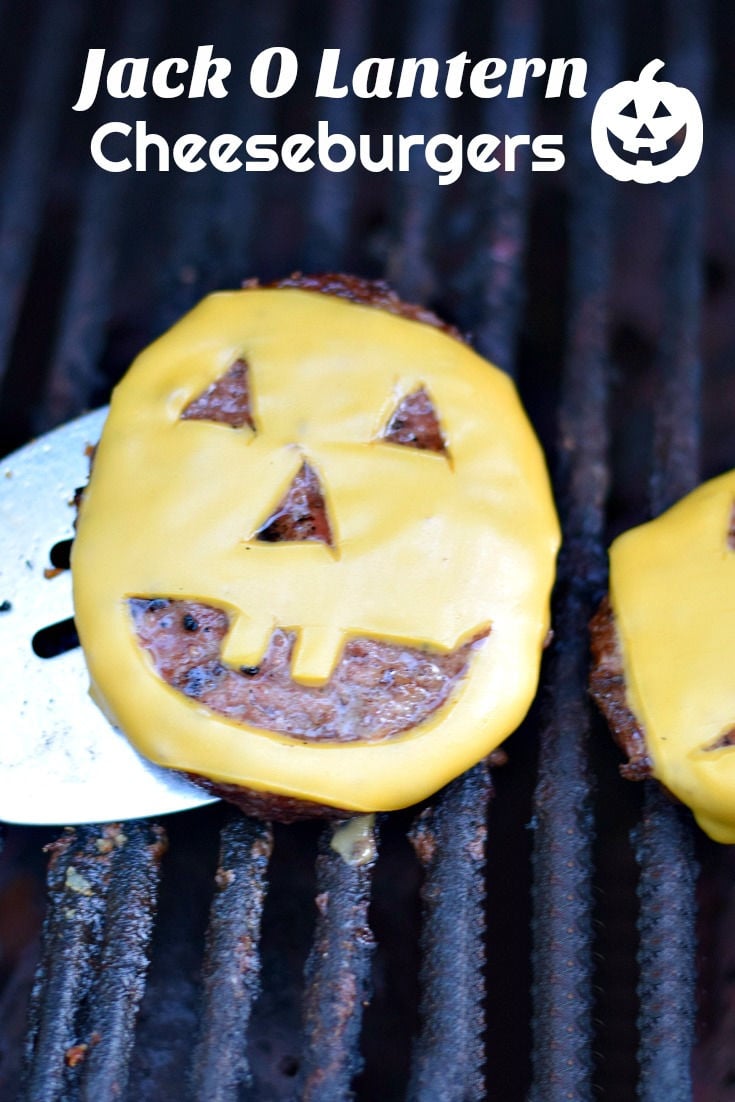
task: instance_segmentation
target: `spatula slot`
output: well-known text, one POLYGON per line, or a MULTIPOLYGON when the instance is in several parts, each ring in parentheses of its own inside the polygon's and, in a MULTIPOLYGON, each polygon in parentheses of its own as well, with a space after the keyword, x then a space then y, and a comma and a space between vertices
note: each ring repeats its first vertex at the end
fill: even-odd
POLYGON ((69 618, 47 626, 36 632, 32 639, 32 647, 35 654, 44 659, 52 658, 72 650, 79 646, 79 639, 73 618, 69 618))
POLYGON ((70 556, 73 540, 70 538, 58 542, 52 546, 49 555, 50 561, 53 567, 66 570, 70 568, 70 556))

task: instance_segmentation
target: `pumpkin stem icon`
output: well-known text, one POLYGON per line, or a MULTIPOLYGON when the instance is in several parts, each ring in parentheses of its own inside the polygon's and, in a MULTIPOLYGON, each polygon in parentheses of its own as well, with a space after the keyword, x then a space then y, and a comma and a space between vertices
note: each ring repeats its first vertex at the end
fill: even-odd
POLYGON ((617 181, 644 183, 668 182, 691 173, 700 159, 703 145, 703 126, 702 113, 697 100, 691 90, 654 78, 664 66, 662 59, 654 59, 643 67, 637 81, 622 81, 601 94, 594 108, 591 126, 591 138, 593 153, 600 168, 617 181))
POLYGON ((666 64, 660 59, 654 59, 645 66, 643 68, 640 73, 638 83, 647 81, 649 82, 654 81, 655 75, 662 70, 666 64))

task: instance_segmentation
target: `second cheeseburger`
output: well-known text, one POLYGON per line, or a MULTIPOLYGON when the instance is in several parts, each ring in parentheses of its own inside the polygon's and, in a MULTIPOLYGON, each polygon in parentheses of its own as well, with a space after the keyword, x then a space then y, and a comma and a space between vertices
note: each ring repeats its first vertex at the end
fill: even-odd
POLYGON ((426 797, 497 747, 523 719, 536 690, 540 657, 549 628, 549 604, 559 532, 543 456, 510 380, 428 312, 404 304, 382 285, 330 275, 212 294, 139 356, 115 391, 81 505, 72 561, 76 621, 97 703, 146 758, 190 776, 249 811, 279 818, 392 810, 426 797))

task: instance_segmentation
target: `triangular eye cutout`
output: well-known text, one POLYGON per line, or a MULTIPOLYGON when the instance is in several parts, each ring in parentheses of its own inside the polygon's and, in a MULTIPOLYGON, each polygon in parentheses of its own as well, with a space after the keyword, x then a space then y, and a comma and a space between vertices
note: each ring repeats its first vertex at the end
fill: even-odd
POLYGON ((670 117, 671 113, 663 102, 661 101, 653 114, 653 118, 659 118, 670 117))
POLYGON ((631 99, 628 104, 619 111, 619 115, 624 117, 637 118, 637 113, 635 101, 631 99))
POLYGON ((389 442, 419 449, 431 451, 442 454, 447 454, 447 447, 441 429, 435 408, 428 393, 424 387, 420 388, 403 398, 393 413, 381 439, 389 442))
POLYGON ((256 431, 252 413, 248 365, 243 359, 237 359, 230 368, 187 406, 181 413, 181 419, 202 420, 226 424, 239 429, 245 425, 256 431))
POLYGON ((284 542, 317 541, 334 546, 323 492, 317 473, 305 462, 295 476, 284 497, 255 534, 256 539, 266 542, 284 542))
POLYGON ((700 749, 706 752, 735 747, 735 728, 728 728, 708 744, 703 745, 700 749))

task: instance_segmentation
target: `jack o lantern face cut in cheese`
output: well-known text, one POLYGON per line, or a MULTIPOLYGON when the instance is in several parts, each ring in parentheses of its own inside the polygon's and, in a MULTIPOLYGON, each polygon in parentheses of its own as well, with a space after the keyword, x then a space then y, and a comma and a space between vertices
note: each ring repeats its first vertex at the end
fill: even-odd
POLYGON ((719 843, 735 844, 735 678, 732 671, 735 654, 735 470, 702 485, 660 516, 618 537, 610 549, 610 594, 623 661, 627 704, 643 730, 653 775, 676 797, 691 808, 701 828, 719 843))
POLYGON ((509 379, 445 331, 407 316, 311 290, 283 287, 220 293, 206 299, 138 358, 116 391, 81 508, 73 556, 76 619, 97 702, 145 756, 167 766, 226 785, 354 811, 390 810, 425 797, 496 747, 521 721, 535 692, 559 534, 543 458, 509 379))

